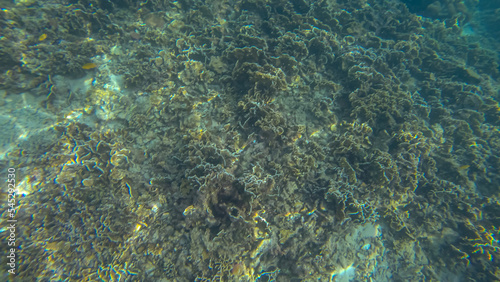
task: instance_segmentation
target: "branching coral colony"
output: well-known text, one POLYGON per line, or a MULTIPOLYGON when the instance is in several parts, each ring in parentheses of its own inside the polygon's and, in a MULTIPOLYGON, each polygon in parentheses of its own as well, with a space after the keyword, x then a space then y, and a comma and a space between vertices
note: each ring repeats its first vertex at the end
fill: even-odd
POLYGON ((55 0, 47 2, 22 1, 0 10, 2 29, 0 67, 6 101, 27 90, 40 100, 40 111, 57 117, 37 135, 52 138, 31 138, 8 152, 9 164, 23 173, 19 175, 24 197, 20 200, 17 219, 21 226, 18 277, 83 281, 208 281, 377 280, 442 280, 442 273, 452 273, 481 282, 499 279, 499 203, 497 197, 499 174, 498 58, 496 54, 468 41, 459 22, 473 21, 473 11, 459 1, 440 1, 424 9, 434 22, 410 12, 404 4, 394 1, 266 1, 258 0, 222 1, 123 1, 91 0, 71 1, 55 0))

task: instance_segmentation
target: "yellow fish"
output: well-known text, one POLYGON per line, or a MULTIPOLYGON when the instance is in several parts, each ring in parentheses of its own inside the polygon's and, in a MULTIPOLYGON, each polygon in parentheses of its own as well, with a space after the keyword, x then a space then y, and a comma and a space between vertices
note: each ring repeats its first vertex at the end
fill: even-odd
POLYGON ((38 41, 42 41, 46 39, 47 37, 48 36, 44 33, 45 34, 40 35, 38 39, 40 40, 38 41))
POLYGON ((83 65, 82 68, 82 69, 89 70, 87 69, 92 69, 97 67, 97 64, 93 63, 87 63, 83 65))

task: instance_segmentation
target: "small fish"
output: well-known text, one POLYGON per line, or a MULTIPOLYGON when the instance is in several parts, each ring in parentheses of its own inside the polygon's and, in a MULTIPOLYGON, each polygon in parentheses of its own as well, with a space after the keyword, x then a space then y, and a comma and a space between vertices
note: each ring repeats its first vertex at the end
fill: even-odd
POLYGON ((46 39, 47 38, 47 34, 43 33, 45 34, 40 35, 38 39, 40 40, 38 41, 42 41, 46 39))
POLYGON ((82 68, 82 69, 89 70, 87 69, 92 69, 97 67, 97 64, 93 63, 87 63, 83 65, 82 68))
POLYGON ((463 165, 457 168, 460 170, 465 170, 469 168, 471 166, 469 165, 463 165))

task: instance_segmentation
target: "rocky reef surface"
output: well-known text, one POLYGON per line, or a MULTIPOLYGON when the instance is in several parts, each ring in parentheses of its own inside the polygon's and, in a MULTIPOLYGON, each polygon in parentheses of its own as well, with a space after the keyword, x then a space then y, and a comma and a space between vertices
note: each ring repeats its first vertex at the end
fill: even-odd
MULTIPOLYGON (((474 1, 293 0, 189 0, 174 1, 44 0, 1 1, 0 74, 0 120, 2 127, 0 169, 6 176, 10 168, 16 169, 16 277, 8 273, 8 257, 1 255, 1 280, 22 281, 186 281, 494 281, 500 279, 500 129, 498 32, 494 29, 499 7, 474 1)), ((1 240, 8 240, 7 190, 2 188, 1 240)), ((0 249, 6 255, 10 248, 5 242, 0 249)))

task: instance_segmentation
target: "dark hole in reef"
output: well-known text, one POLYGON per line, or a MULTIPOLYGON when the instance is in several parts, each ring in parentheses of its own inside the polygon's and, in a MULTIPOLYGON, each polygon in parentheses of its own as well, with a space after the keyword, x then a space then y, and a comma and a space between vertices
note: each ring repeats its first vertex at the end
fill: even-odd
POLYGON ((418 14, 420 14, 424 13, 428 6, 433 3, 437 1, 435 0, 404 0, 401 2, 404 2, 410 11, 410 12, 418 14))
POLYGON ((297 1, 291 1, 291 2, 293 6, 295 11, 300 14, 306 14, 310 9, 310 5, 304 1, 303 0, 299 0, 297 1))
POLYGON ((216 237, 217 235, 220 231, 219 225, 215 226, 210 227, 210 233, 212 236, 212 238, 216 237))
POLYGON ((424 196, 432 191, 432 186, 427 184, 422 184, 424 185, 418 185, 417 189, 415 189, 415 193, 416 195, 420 195, 424 196))
POLYGON ((238 215, 238 210, 237 209, 233 209, 230 214, 232 215, 230 216, 237 217, 238 215))

